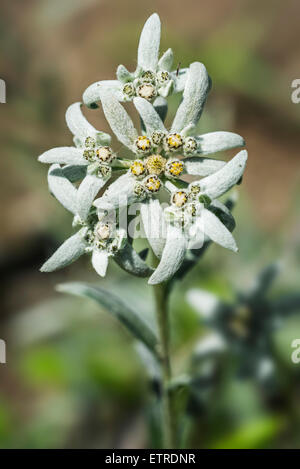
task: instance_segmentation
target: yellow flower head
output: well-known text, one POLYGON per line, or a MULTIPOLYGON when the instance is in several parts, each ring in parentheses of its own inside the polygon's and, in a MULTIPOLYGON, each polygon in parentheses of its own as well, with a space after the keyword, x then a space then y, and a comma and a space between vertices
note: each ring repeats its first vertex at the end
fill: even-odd
POLYGON ((140 176, 144 174, 146 170, 145 166, 142 160, 136 160, 131 164, 130 169, 133 175, 138 176, 140 176))
POLYGON ((171 134, 167 135, 166 140, 167 146, 169 150, 177 150, 183 146, 183 139, 180 134, 176 133, 171 134))
POLYGON ((161 182, 159 178, 155 175, 149 175, 144 181, 144 185, 147 191, 151 193, 153 193, 158 192, 161 186, 161 182))
POLYGON ((159 175, 160 174, 164 171, 166 163, 166 159, 161 156, 162 155, 157 154, 156 155, 152 155, 147 158, 146 161, 146 165, 147 171, 151 174, 159 175))
POLYGON ((138 150, 138 151, 148 153, 151 148, 151 142, 149 138, 145 136, 138 136, 138 137, 135 143, 138 150))
POLYGON ((108 163, 112 161, 114 157, 114 155, 110 147, 106 146, 104 146, 97 149, 96 152, 97 157, 103 162, 108 163))
POLYGON ((188 199, 187 193, 184 191, 176 191, 172 196, 172 202, 175 206, 180 208, 184 206, 187 203, 188 199))
POLYGON ((184 163, 178 159, 173 159, 175 160, 170 160, 167 164, 166 168, 169 175, 174 177, 178 177, 183 173, 184 167, 184 163))

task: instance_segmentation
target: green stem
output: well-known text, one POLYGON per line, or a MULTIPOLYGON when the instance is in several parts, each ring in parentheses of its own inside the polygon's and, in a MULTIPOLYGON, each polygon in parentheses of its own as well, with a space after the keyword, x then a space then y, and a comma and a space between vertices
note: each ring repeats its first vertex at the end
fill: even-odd
POLYGON ((161 354, 162 382, 162 419, 163 441, 165 449, 172 449, 176 447, 176 422, 171 393, 169 391, 169 384, 172 377, 169 346, 170 334, 168 308, 168 288, 166 284, 154 285, 154 290, 156 306, 156 313, 160 340, 161 354))

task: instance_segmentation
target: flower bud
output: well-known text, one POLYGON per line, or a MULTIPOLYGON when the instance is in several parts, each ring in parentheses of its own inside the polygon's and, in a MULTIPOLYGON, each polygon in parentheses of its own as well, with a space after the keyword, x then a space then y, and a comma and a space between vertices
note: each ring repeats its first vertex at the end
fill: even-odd
POLYGON ((95 150, 93 149, 85 149, 83 152, 83 156, 86 160, 90 162, 94 161, 95 157, 95 150))
POLYGON ((157 73, 157 78, 159 82, 159 83, 163 84, 170 80, 170 76, 168 72, 166 71, 161 71, 157 73))
POLYGON ((155 84, 155 80, 156 78, 154 72, 153 72, 149 70, 148 71, 144 71, 141 77, 141 80, 144 82, 149 83, 154 82, 155 84))
POLYGON ((87 137, 85 140, 85 147, 87 148, 94 149, 96 145, 96 143, 95 139, 91 137, 87 137))
POLYGON ((185 154, 192 154, 196 152, 197 148, 197 142, 195 138, 193 137, 187 137, 186 139, 185 137, 183 149, 185 154))
POLYGON ((154 146, 158 146, 162 144, 164 136, 164 133, 162 132, 156 131, 152 133, 151 139, 154 146))
POLYGON ((135 95, 135 89, 133 83, 126 83, 123 87, 123 93, 128 99, 132 99, 135 95))

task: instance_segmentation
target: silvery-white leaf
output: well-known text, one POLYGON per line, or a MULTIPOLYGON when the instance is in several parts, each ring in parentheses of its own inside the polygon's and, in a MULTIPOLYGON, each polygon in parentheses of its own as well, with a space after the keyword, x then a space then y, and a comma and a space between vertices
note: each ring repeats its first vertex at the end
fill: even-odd
POLYGON ((168 108, 168 104, 166 99, 160 96, 159 96, 154 100, 153 104, 154 108, 158 114, 162 122, 164 122, 167 114, 168 108))
POLYGON ((77 204, 77 212, 81 219, 84 220, 86 219, 88 215, 94 199, 100 190, 105 184, 107 179, 102 177, 99 177, 94 174, 87 174, 81 183, 77 191, 76 206, 77 204))
POLYGON ((177 111, 172 125, 171 132, 180 132, 187 126, 192 124, 197 125, 203 109, 210 86, 210 82, 207 71, 204 65, 198 62, 194 62, 190 66, 183 94, 183 99, 177 111))
POLYGON ((95 138, 96 133, 96 129, 90 124, 83 114, 81 108, 82 103, 76 102, 69 106, 66 112, 65 116, 68 127, 72 134, 84 141, 86 137, 91 137, 95 138))
POLYGON ((204 208, 201 213, 202 231, 207 235, 208 235, 211 240, 220 245, 237 253, 238 249, 235 240, 230 232, 214 213, 204 208))
POLYGON ((243 138, 239 135, 235 133, 222 131, 218 131, 216 132, 212 132, 198 136, 196 138, 198 146, 196 153, 197 154, 205 155, 244 146, 245 142, 243 138))
POLYGON ((168 82, 161 86, 158 91, 161 96, 165 98, 167 98, 172 92, 174 88, 174 84, 173 81, 168 81, 168 82))
POLYGON ((79 148, 71 147, 56 147, 45 152, 39 156, 38 161, 45 163, 53 164, 54 163, 72 165, 86 165, 88 164, 87 160, 83 156, 83 150, 79 148))
POLYGON ((121 64, 121 65, 118 66, 117 71, 117 77, 120 82, 125 83, 133 80, 133 75, 129 72, 125 66, 121 64))
POLYGON ((190 157, 183 160, 186 173, 190 175, 208 176, 214 173, 223 167, 226 163, 223 161, 209 158, 199 157, 190 157))
POLYGON ((146 129, 147 135, 151 136, 154 131, 167 132, 163 123, 159 115, 154 108, 152 104, 148 101, 140 97, 136 97, 133 101, 136 108, 139 114, 142 119, 146 129))
POLYGON ((85 253, 85 249, 87 245, 83 238, 83 230, 81 230, 66 240, 48 260, 40 269, 43 272, 51 272, 62 268, 70 264, 76 260, 85 253))
POLYGON ((138 254, 128 242, 125 242, 125 246, 115 253, 113 258, 120 267, 127 272, 133 275, 140 277, 148 277, 153 271, 141 258, 138 254))
POLYGON ((50 192, 54 195, 59 202, 68 210, 74 214, 76 214, 76 200, 77 190, 73 185, 64 175, 62 168, 58 165, 55 164, 50 167, 48 173, 48 183, 50 192))
POLYGON ((105 90, 113 94, 119 101, 123 101, 122 84, 117 80, 105 80, 99 81, 94 83, 87 88, 84 92, 82 97, 84 104, 91 108, 96 108, 98 107, 97 103, 101 100, 100 93, 101 90, 105 90))
POLYGON ((230 189, 239 182, 245 170, 248 154, 246 150, 242 150, 224 166, 218 171, 210 176, 208 176, 205 178, 201 179, 200 183, 201 191, 208 195, 211 199, 215 199, 219 197, 230 189))
POLYGON ((165 183, 165 189, 170 192, 170 193, 175 192, 179 189, 178 188, 171 180, 166 180, 165 183))
POLYGON ((181 131, 181 135, 185 137, 192 135, 196 132, 195 131, 196 126, 192 123, 191 123, 184 127, 185 128, 181 131))
POLYGON ((174 92, 177 93, 183 91, 185 87, 188 75, 189 70, 188 68, 184 68, 177 71, 171 72, 171 77, 174 82, 174 92))
POLYGON ((171 48, 168 49, 168 50, 164 52, 158 63, 158 66, 159 70, 166 71, 170 72, 172 68, 174 56, 173 52, 171 48))
POLYGON ((203 232, 202 227, 203 223, 200 217, 195 217, 192 224, 189 228, 189 241, 188 246, 189 250, 197 250, 203 247, 204 243, 208 240, 203 232))
POLYGON ((154 12, 147 20, 144 26, 140 37, 138 49, 138 55, 137 60, 138 66, 144 70, 150 70, 155 71, 157 66, 160 42, 161 26, 159 16, 154 12))
POLYGON ((93 266, 98 275, 102 276, 100 277, 105 277, 107 269, 108 263, 108 257, 109 257, 108 253, 104 250, 100 250, 94 249, 92 253, 92 258, 91 258, 93 266))
POLYGON ((187 292, 187 300, 190 305, 202 316, 206 319, 210 319, 214 316, 218 309, 221 303, 220 299, 215 295, 205 290, 197 289, 192 289, 187 292))
POLYGON ((166 241, 165 245, 160 262, 158 266, 150 278, 148 282, 150 284, 158 284, 166 281, 170 279, 180 267, 184 259, 186 251, 187 246, 187 242, 184 233, 181 228, 173 225, 168 226, 166 241))
POLYGON ((97 131, 96 138, 96 142, 98 145, 109 146, 111 143, 111 137, 110 135, 106 133, 101 131, 97 131))
POLYGON ((75 147, 78 148, 83 148, 84 146, 84 142, 79 138, 75 136, 73 136, 73 142, 75 147))
POLYGON ((103 195, 103 196, 95 200, 93 205, 99 209, 108 210, 112 210, 119 207, 123 207, 128 205, 138 200, 134 193, 134 188, 136 183, 136 179, 128 172, 127 172, 114 181, 106 190, 103 195))
POLYGON ((160 202, 156 199, 149 199, 143 203, 142 202, 140 209, 141 217, 145 233, 149 243, 155 255, 160 259, 161 257, 165 243, 166 232, 167 230, 164 214, 160 202))
POLYGON ((109 93, 103 92, 101 95, 101 100, 105 116, 111 128, 118 139, 122 143, 129 148, 132 149, 134 148, 134 143, 138 135, 136 130, 131 119, 127 113, 124 108, 119 102, 113 95, 109 93))
POLYGON ((66 284, 62 284, 57 287, 57 291, 73 294, 78 296, 92 299, 106 309, 111 315, 119 320, 137 339, 141 341, 151 350, 156 354, 157 340, 156 334, 152 325, 147 322, 142 312, 137 312, 130 308, 120 299, 113 293, 91 285, 80 283, 68 283, 66 284))
POLYGON ((65 177, 71 182, 73 183, 83 179, 86 175, 87 171, 87 166, 79 165, 67 165, 62 168, 62 172, 65 177))
POLYGON ((219 197, 230 189, 239 182, 244 172, 246 166, 247 158, 247 150, 243 150, 228 162, 225 166, 215 173, 199 181, 201 191, 207 195, 212 199, 218 198, 219 197))

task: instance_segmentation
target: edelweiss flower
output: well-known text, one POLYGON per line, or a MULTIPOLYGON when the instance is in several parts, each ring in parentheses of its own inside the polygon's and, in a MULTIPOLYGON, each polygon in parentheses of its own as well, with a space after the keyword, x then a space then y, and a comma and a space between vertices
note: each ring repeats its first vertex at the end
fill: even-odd
MULTIPOLYGON (((161 257, 164 248, 164 254, 160 264, 148 283, 159 283, 171 277, 181 265, 187 250, 187 238, 179 228, 169 222, 166 247, 160 232, 160 242, 154 241, 158 233, 158 224, 165 229, 161 206, 150 199, 163 187, 172 192, 171 203, 175 215, 182 213, 191 219, 197 215, 196 236, 204 231, 198 229, 199 225, 206 223, 206 233, 212 239, 234 250, 236 246, 230 233, 225 226, 222 234, 213 232, 222 224, 215 215, 204 207, 204 204, 221 195, 240 180, 244 170, 247 153, 243 151, 230 163, 199 156, 244 145, 244 140, 239 135, 228 132, 215 132, 195 137, 188 135, 199 121, 209 88, 209 80, 205 67, 198 62, 191 64, 183 96, 183 100, 177 112, 170 131, 167 131, 160 117, 151 104, 142 98, 135 98, 133 102, 141 117, 145 130, 144 135, 139 135, 127 113, 115 97, 105 91, 100 94, 105 115, 116 137, 135 154, 136 160, 128 160, 129 171, 111 184, 104 193, 94 204, 100 211, 111 210, 142 201, 141 214, 146 234, 152 248, 157 256, 161 257), (185 189, 188 185, 179 178, 184 174, 207 176, 201 182, 201 191, 198 182, 185 189), (219 174, 217 178, 210 181, 209 176, 213 177, 213 173, 219 174), (193 200, 192 193, 198 189, 193 200), (198 200, 195 196, 199 193, 198 200), (201 210, 203 216, 199 216, 201 210)), ((221 210, 226 211, 226 207, 219 203, 221 210)))
POLYGON ((112 166, 117 169, 122 163, 115 155, 110 147, 111 138, 109 134, 96 130, 86 119, 82 113, 81 108, 81 103, 74 103, 66 110, 66 122, 71 132, 73 133, 75 146, 71 147, 58 147, 47 151, 39 157, 39 162, 63 165, 64 169, 63 174, 72 182, 82 181, 77 192, 77 212, 83 219, 87 215, 94 199, 100 190, 111 177, 112 170, 112 166))
MULTIPOLYGON (((166 240, 159 265, 148 281, 151 284, 156 284, 167 280, 174 275, 181 265, 185 257, 189 242, 198 244, 199 240, 203 242, 205 234, 210 239, 220 245, 233 251, 237 251, 237 247, 234 239, 231 233, 221 221, 213 212, 211 208, 212 202, 215 204, 217 198, 225 193, 240 181, 246 166, 247 156, 246 149, 239 153, 228 163, 215 173, 188 185, 187 189, 182 189, 178 190, 173 184, 167 182, 167 186, 171 189, 171 206, 164 210, 167 221, 167 233, 166 240)), ((226 213, 228 212, 226 206, 218 202, 218 207, 226 213)))
POLYGON ((160 96, 165 98, 172 93, 181 92, 184 88, 188 69, 183 69, 178 71, 171 71, 173 63, 173 53, 170 48, 158 60, 160 42, 161 26, 159 16, 155 13, 149 17, 145 24, 141 34, 138 48, 137 67, 136 72, 130 73, 123 65, 119 65, 117 72, 117 80, 109 80, 96 82, 87 88, 83 95, 83 102, 90 107, 97 107, 97 102, 101 100, 100 93, 101 89, 105 89, 113 93, 116 98, 120 101, 131 101, 135 96, 139 96, 152 102, 156 97, 160 96))
POLYGON ((99 219, 94 208, 86 209, 84 215, 78 211, 78 191, 64 174, 64 169, 57 164, 55 164, 50 167, 48 174, 48 182, 50 191, 62 204, 66 208, 74 215, 73 224, 74 227, 80 227, 79 231, 65 241, 41 268, 42 272, 50 272, 64 267, 75 261, 82 255, 86 253, 91 253, 92 264, 97 273, 101 276, 105 276, 108 264, 109 257, 113 257, 116 262, 125 270, 130 273, 142 277, 148 276, 151 272, 151 270, 140 257, 127 241, 127 235, 124 229, 117 229, 112 219, 107 218, 99 219))
POLYGON ((55 148, 40 156, 39 161, 54 164, 49 171, 49 185, 52 192, 63 205, 75 215, 74 224, 82 226, 79 232, 64 243, 44 266, 42 270, 53 270, 71 262, 84 252, 92 252, 92 263, 99 274, 105 275, 108 259, 112 255, 124 269, 143 276, 152 272, 125 239, 125 233, 108 219, 112 211, 139 202, 144 230, 154 253, 162 260, 148 282, 154 284, 168 280, 180 267, 186 254, 189 241, 196 242, 204 236, 232 250, 237 249, 231 234, 214 213, 216 209, 228 215, 226 207, 215 199, 239 182, 244 170, 247 156, 246 152, 239 153, 230 163, 204 157, 211 153, 243 146, 245 141, 239 135, 228 132, 214 132, 198 136, 192 135, 201 116, 211 82, 204 65, 196 61, 180 74, 171 71, 173 55, 170 49, 158 60, 160 37, 160 19, 155 13, 147 20, 141 35, 138 51, 138 67, 132 75, 122 66, 118 67, 117 80, 99 82, 88 88, 84 94, 84 102, 92 107, 101 100, 105 116, 117 138, 133 153, 135 159, 117 158, 110 146, 111 137, 91 126, 81 112, 81 103, 75 103, 67 110, 66 121, 74 137, 75 146, 55 148), (166 129, 163 122, 167 111, 166 97, 169 93, 183 90, 183 98, 170 129, 166 129), (120 101, 132 100, 141 117, 141 131, 138 133, 120 101), (158 197, 163 190, 162 196, 171 196, 170 207, 164 211, 158 197), (189 185, 181 178, 186 174, 204 178, 189 185), (107 182, 107 187, 102 196, 94 201, 94 206, 98 208, 98 219, 91 207, 94 199, 107 182), (111 184, 109 180, 114 169, 123 171, 122 175, 111 184), (82 180, 78 189, 72 184, 82 180), (188 227, 188 232, 183 232, 183 228, 188 227))
POLYGON ((95 206, 102 210, 110 210, 139 201, 148 199, 154 195, 165 185, 166 181, 171 180, 180 187, 182 183, 180 177, 184 174, 206 176, 215 172, 224 166, 225 162, 199 156, 244 145, 244 140, 239 135, 228 132, 215 132, 195 137, 187 136, 188 132, 197 125, 202 112, 209 88, 209 81, 207 71, 201 63, 195 62, 190 67, 182 102, 178 109, 170 131, 166 129, 160 117, 152 105, 146 100, 142 98, 134 98, 133 102, 141 117, 145 130, 143 135, 139 135, 126 111, 112 94, 102 91, 101 100, 105 116, 117 138, 135 154, 136 159, 127 161, 129 171, 111 184, 101 197, 94 202, 95 206))

